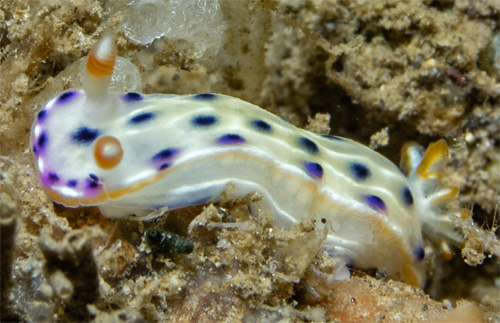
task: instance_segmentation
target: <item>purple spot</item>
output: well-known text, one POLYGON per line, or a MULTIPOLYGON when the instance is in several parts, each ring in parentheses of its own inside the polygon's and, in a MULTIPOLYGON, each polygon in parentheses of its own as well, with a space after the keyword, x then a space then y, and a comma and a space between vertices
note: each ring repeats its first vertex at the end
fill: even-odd
POLYGON ((419 262, 423 260, 425 256, 425 252, 423 247, 421 246, 417 246, 414 250, 414 254, 417 261, 419 262))
POLYGON ((407 187, 406 186, 403 190, 403 198, 404 202, 408 205, 412 205, 414 202, 412 194, 409 188, 407 187))
POLYGON ((99 136, 100 132, 99 130, 85 127, 79 127, 72 135, 72 140, 75 142, 79 144, 89 144, 91 143, 99 136))
POLYGON ((212 100, 216 98, 216 95, 211 93, 202 93, 194 96, 195 99, 204 100, 212 100))
POLYGON ((97 182, 90 179, 87 179, 87 182, 88 188, 94 189, 98 188, 100 184, 97 182))
POLYGON ((365 195, 363 198, 363 200, 367 203, 369 207, 376 211, 381 211, 386 212, 387 210, 386 206, 383 200, 379 197, 375 195, 365 195))
POLYGON ((103 188, 103 184, 101 180, 97 175, 90 173, 86 179, 83 185, 79 186, 84 189, 84 193, 85 197, 89 198, 96 197, 102 194, 103 188))
POLYGON ((73 188, 77 186, 78 182, 76 179, 70 179, 69 181, 68 179, 67 186, 69 187, 73 187, 73 188))
POLYGON ((240 144, 246 142, 246 140, 241 136, 237 134, 225 134, 217 139, 217 143, 222 144, 240 144))
POLYGON ((38 155, 38 151, 37 150, 36 145, 33 145, 33 152, 37 155, 38 155))
POLYGON ((40 148, 44 148, 44 147, 47 143, 48 139, 46 133, 42 133, 38 139, 37 144, 38 142, 38 147, 40 148))
POLYGON ((143 98, 141 94, 134 92, 128 92, 128 93, 122 96, 123 100, 127 101, 128 102, 135 102, 143 100, 143 98))
POLYGON ((59 181, 59 177, 56 173, 52 172, 49 172, 48 175, 48 179, 53 183, 59 181))
POLYGON ((100 178, 96 175, 91 173, 90 172, 89 177, 87 180, 87 184, 89 188, 94 189, 100 186, 99 179, 100 178))
POLYGON ((159 169, 160 171, 166 169, 170 167, 172 165, 169 163, 163 163, 158 167, 158 171, 159 169))
POLYGON ((129 122, 131 124, 138 124, 146 122, 154 118, 154 113, 149 112, 145 112, 137 115, 131 118, 129 122))
POLYGON ((353 174, 356 180, 364 180, 368 178, 371 174, 371 172, 365 165, 358 163, 351 163, 350 168, 351 173, 353 174))
POLYGON ((179 153, 179 149, 175 148, 168 148, 159 152, 152 157, 152 160, 155 161, 161 161, 173 158, 173 157, 179 153))
POLYGON ((321 165, 317 163, 311 162, 304 162, 304 166, 308 174, 313 177, 320 179, 323 177, 323 169, 321 165))
POLYGON ((46 118, 47 112, 46 110, 42 110, 38 113, 37 117, 39 121, 43 121, 46 118))
POLYGON ((66 103, 70 101, 76 96, 77 92, 75 91, 68 91, 70 92, 66 92, 60 95, 57 100, 57 103, 66 103))

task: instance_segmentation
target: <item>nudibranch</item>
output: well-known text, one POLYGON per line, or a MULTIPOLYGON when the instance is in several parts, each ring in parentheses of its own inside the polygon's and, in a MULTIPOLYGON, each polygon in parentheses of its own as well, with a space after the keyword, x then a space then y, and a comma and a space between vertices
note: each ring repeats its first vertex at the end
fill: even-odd
POLYGON ((226 198, 241 198, 255 192, 261 193, 262 199, 249 207, 272 212, 277 225, 285 228, 304 220, 314 220, 319 229, 326 227, 329 232, 323 246, 333 255, 358 268, 385 268, 390 277, 418 286, 424 282, 423 260, 424 256, 422 230, 437 230, 446 215, 441 215, 443 202, 457 194, 457 188, 443 188, 440 183, 440 167, 448 159, 448 147, 443 139, 431 144, 426 151, 414 143, 403 147, 401 170, 386 158, 361 144, 341 137, 315 134, 298 128, 261 108, 236 98, 219 94, 176 95, 127 93, 117 94, 107 92, 116 54, 113 38, 105 35, 93 48, 88 59, 82 89, 69 90, 49 100, 38 113, 32 129, 31 141, 42 187, 51 199, 68 207, 97 205, 106 217, 118 218, 133 214, 143 216, 155 210, 179 208, 218 201, 223 192, 226 198))

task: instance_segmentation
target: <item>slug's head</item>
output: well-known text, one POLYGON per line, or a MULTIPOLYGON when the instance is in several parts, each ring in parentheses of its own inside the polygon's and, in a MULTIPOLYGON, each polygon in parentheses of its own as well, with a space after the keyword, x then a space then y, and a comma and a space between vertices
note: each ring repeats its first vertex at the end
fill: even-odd
POLYGON ((31 143, 40 177, 44 189, 52 199, 67 206, 71 206, 99 204, 107 198, 99 172, 115 168, 121 163, 123 156, 123 149, 119 140, 108 129, 109 122, 119 117, 126 95, 119 96, 108 93, 108 89, 115 61, 115 49, 112 36, 107 35, 95 44, 88 58, 84 78, 83 89, 71 90, 62 93, 48 101, 37 115, 32 128, 31 143))

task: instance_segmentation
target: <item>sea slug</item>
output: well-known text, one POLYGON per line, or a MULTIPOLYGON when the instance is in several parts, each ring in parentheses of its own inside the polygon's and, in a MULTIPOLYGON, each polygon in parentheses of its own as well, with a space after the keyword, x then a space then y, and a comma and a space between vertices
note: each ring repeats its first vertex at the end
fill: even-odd
POLYGON ((59 94, 47 102, 37 115, 32 128, 31 142, 42 187, 53 200, 68 207, 97 205, 105 216, 118 218, 133 214, 144 216, 156 210, 173 209, 217 201, 221 194, 230 198, 240 198, 255 192, 262 193, 262 200, 250 206, 251 210, 266 209, 273 213, 276 225, 287 227, 304 220, 314 219, 318 227, 328 227, 328 235, 324 245, 333 255, 358 268, 385 268, 389 276, 420 287, 424 281, 423 261, 424 255, 422 230, 432 233, 450 231, 446 214, 442 214, 442 203, 457 194, 458 189, 441 187, 440 166, 448 159, 448 148, 444 139, 431 144, 426 151, 414 143, 403 146, 401 170, 386 158, 363 145, 345 138, 316 134, 297 128, 280 118, 250 103, 226 95, 206 93, 191 95, 177 95, 126 93, 119 94, 109 93, 108 88, 116 57, 113 38, 108 35, 97 42, 90 54, 86 67, 83 89, 74 89, 59 94))

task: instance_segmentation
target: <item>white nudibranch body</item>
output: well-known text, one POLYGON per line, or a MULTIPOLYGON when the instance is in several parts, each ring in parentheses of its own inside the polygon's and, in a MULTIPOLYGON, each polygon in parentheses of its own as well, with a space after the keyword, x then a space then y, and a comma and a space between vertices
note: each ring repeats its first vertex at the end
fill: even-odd
POLYGON ((431 145, 425 154, 415 144, 404 147, 402 167, 408 178, 389 160, 365 146, 348 139, 315 134, 295 127, 282 119, 250 103, 221 94, 173 95, 144 95, 136 93, 112 94, 107 91, 115 57, 111 36, 105 36, 92 50, 87 65, 84 88, 65 92, 48 101, 38 114, 32 129, 32 145, 42 185, 47 194, 55 201, 70 207, 97 205, 105 216, 117 218, 133 214, 141 216, 162 208, 174 209, 204 203, 216 202, 223 192, 226 198, 240 198, 258 191, 264 198, 251 207, 272 211, 277 225, 287 227, 304 220, 315 219, 318 227, 327 226, 328 235, 324 245, 332 254, 359 268, 385 268, 389 276, 419 286, 424 280, 422 261, 424 256, 421 228, 440 222, 440 204, 456 193, 456 189, 440 188, 438 166, 447 159, 448 149, 443 139, 431 145))

